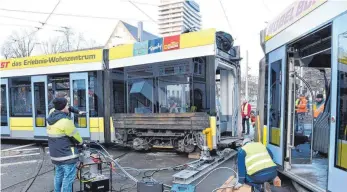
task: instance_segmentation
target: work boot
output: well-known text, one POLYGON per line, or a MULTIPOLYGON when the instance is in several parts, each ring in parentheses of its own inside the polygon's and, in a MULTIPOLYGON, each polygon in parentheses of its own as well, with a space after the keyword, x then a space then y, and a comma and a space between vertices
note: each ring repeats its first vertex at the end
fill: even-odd
POLYGON ((265 182, 264 185, 264 192, 271 192, 271 187, 269 183, 267 182, 265 182))

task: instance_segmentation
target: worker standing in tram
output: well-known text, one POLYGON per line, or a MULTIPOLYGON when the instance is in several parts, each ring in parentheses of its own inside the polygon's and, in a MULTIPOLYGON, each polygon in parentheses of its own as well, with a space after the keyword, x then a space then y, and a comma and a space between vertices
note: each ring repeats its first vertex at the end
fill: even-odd
POLYGON ((238 152, 238 182, 234 188, 239 189, 242 185, 247 184, 251 185, 254 189, 260 191, 271 192, 270 185, 268 182, 272 181, 276 178, 277 174, 277 165, 273 162, 272 157, 272 153, 262 144, 258 142, 252 142, 250 138, 246 138, 243 142, 242 147, 238 152))
POLYGON ((83 141, 79 133, 69 115, 69 109, 67 99, 63 98, 55 98, 53 102, 54 106, 54 111, 51 111, 49 116, 47 119, 48 126, 47 130, 49 151, 52 162, 55 166, 54 191, 59 192, 63 191, 66 192, 71 192, 73 183, 75 179, 77 171, 76 164, 79 160, 79 154, 75 144, 82 144, 83 141))
POLYGON ((299 119, 304 117, 307 112, 308 112, 307 108, 307 104, 308 102, 306 98, 302 93, 299 98, 299 101, 297 105, 296 106, 296 132, 300 131, 299 130, 299 119))
MULTIPOLYGON (((69 113, 73 113, 81 115, 86 113, 85 111, 81 111, 77 108, 69 105, 70 101, 70 99, 66 93, 64 92, 57 92, 57 95, 56 93, 55 98, 63 98, 67 99, 69 107, 69 113)), ((49 110, 49 112, 54 111, 54 107, 53 103, 54 99, 53 98, 52 103, 50 103, 48 108, 49 110)))
POLYGON ((251 110, 251 105, 246 101, 248 100, 245 100, 242 105, 241 107, 242 121, 242 128, 243 128, 242 132, 244 135, 245 131, 245 124, 247 124, 247 133, 245 134, 249 134, 250 132, 250 126, 249 121, 251 110))
POLYGON ((316 97, 316 101, 314 113, 314 119, 316 119, 324 110, 324 99, 322 94, 317 94, 316 97))

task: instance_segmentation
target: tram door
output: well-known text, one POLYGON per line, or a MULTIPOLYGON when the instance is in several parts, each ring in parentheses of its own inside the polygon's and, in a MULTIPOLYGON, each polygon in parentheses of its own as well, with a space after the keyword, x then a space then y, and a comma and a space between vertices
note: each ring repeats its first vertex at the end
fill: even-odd
POLYGON ((330 139, 329 166, 328 191, 340 191, 346 187, 347 175, 347 24, 347 13, 345 13, 333 21, 332 52, 332 85, 338 85, 336 86, 332 86, 331 116, 330 139))
POLYGON ((32 105, 34 136, 35 138, 46 137, 47 135, 46 127, 47 127, 46 123, 46 119, 48 116, 48 111, 47 90, 47 77, 48 76, 45 75, 41 76, 32 76, 31 79, 32 101, 32 105))
POLYGON ((9 104, 8 106, 9 100, 8 102, 9 96, 8 83, 8 79, 1 79, 1 117, 1 135, 4 136, 10 136, 9 116, 9 104))
POLYGON ((269 53, 269 73, 268 83, 269 87, 268 92, 268 121, 267 134, 268 132, 267 146, 272 153, 274 158, 274 162, 283 167, 284 142, 284 122, 285 94, 285 76, 282 74, 285 74, 286 62, 286 51, 285 46, 280 48, 269 53))
MULTIPOLYGON (((79 109, 81 111, 89 112, 89 108, 88 83, 88 73, 71 73, 70 76, 70 105, 74 107, 79 109)), ((77 114, 71 113, 75 126, 76 127, 83 138, 90 138, 89 119, 89 113, 85 114, 77 114)))

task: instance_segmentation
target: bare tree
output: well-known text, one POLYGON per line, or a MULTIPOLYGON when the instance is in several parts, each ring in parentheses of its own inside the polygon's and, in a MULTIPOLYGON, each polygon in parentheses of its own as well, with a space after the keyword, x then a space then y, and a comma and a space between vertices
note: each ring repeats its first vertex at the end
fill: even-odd
POLYGON ((63 43, 62 44, 62 50, 60 51, 64 52, 75 51, 88 48, 92 48, 99 45, 93 40, 91 38, 90 40, 86 40, 83 34, 84 33, 80 33, 76 34, 73 29, 66 27, 64 27, 63 30, 57 30, 57 32, 61 32, 63 35, 61 38, 63 43))
POLYGON ((67 52, 91 48, 98 46, 98 45, 94 40, 90 39, 91 40, 86 40, 83 34, 81 33, 76 34, 71 28, 65 27, 61 30, 57 30, 57 32, 61 32, 62 34, 61 36, 57 36, 50 39, 46 41, 41 41, 40 43, 36 43, 35 33, 32 32, 30 33, 26 31, 16 32, 12 33, 1 47, 0 52, 6 59, 16 57, 26 57, 30 56, 36 45, 40 44, 41 51, 45 54, 53 54, 63 52, 67 52))
POLYGON ((58 53, 63 51, 63 42, 61 38, 60 37, 56 37, 54 38, 47 40, 49 41, 44 41, 40 43, 41 45, 41 49, 44 54, 53 54, 58 53))
POLYGON ((1 56, 2 54, 5 58, 6 59, 12 58, 14 57, 14 53, 11 46, 12 46, 11 43, 12 42, 8 42, 8 41, 4 43, 1 48, 1 56))
POLYGON ((15 32, 10 36, 8 37, 7 42, 8 42, 5 49, 8 49, 9 52, 13 52, 10 54, 14 54, 10 56, 17 57, 26 57, 30 56, 36 45, 36 37, 34 32, 22 31, 20 32, 15 32))

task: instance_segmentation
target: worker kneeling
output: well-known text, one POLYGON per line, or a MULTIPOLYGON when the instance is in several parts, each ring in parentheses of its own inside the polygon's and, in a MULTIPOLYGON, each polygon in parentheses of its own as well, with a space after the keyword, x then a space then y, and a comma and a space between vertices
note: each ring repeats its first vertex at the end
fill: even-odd
POLYGON ((271 192, 270 185, 266 182, 273 181, 277 175, 277 166, 273 161, 271 152, 262 144, 258 142, 253 142, 248 138, 244 139, 242 148, 238 152, 238 175, 239 179, 238 184, 233 188, 238 189, 245 183, 251 185, 255 191, 262 191, 271 192))

